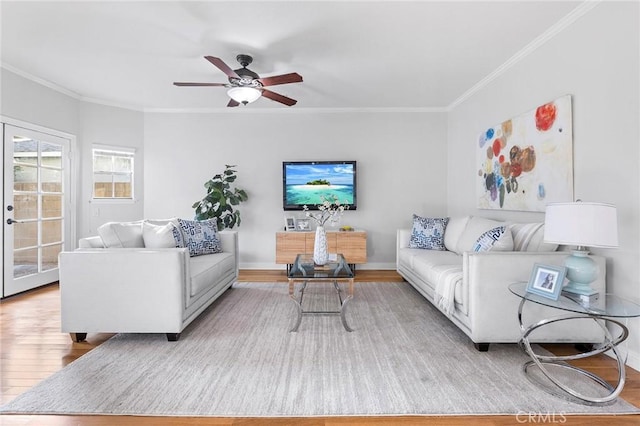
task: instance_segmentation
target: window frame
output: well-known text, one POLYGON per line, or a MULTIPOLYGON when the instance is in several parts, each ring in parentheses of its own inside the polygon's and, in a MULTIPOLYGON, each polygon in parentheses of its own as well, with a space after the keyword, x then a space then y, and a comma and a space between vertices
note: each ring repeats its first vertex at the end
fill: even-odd
POLYGON ((91 161, 92 165, 91 174, 91 179, 92 183, 91 190, 91 203, 116 204, 131 204, 136 202, 135 198, 136 194, 135 187, 135 182, 136 148, 116 146, 93 144, 91 152, 91 161), (98 172, 107 176, 124 175, 129 175, 131 184, 131 197, 95 197, 95 190, 96 180, 95 159, 97 153, 111 155, 113 160, 117 156, 131 158, 131 173, 119 172, 98 172))

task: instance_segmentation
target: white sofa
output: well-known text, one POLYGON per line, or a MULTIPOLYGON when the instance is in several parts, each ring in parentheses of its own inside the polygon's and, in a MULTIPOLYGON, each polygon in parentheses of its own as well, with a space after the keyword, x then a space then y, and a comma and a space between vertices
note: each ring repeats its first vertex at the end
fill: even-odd
MULTIPOLYGON (((177 341, 182 331, 205 309, 238 279, 238 247, 237 232, 223 231, 217 233, 223 252, 190 257, 189 248, 165 247, 146 247, 136 235, 135 241, 105 248, 105 238, 97 237, 84 238, 79 241, 79 249, 59 254, 61 305, 61 327, 63 332, 68 332, 75 341, 83 341, 89 332, 128 333, 166 333, 168 341, 177 341)), ((151 221, 158 226, 176 220, 151 221)))
MULTIPOLYGON (((519 341, 522 333, 518 321, 518 307, 521 299, 508 290, 510 283, 529 281, 534 264, 553 265, 562 265, 569 252, 556 251, 557 247, 543 242, 543 224, 508 224, 479 217, 450 217, 444 233, 444 251, 409 248, 412 229, 401 229, 397 231, 397 272, 428 300, 441 311, 472 340, 478 350, 487 351, 490 343, 514 343, 519 341), (509 233, 506 237, 512 238, 512 251, 494 251, 474 252, 473 247, 482 233, 501 225, 506 225, 509 233)), ((562 342, 582 344, 597 343, 603 340, 602 330, 594 322, 578 321, 565 321, 540 328, 530 336, 533 342, 562 342)), ((528 302, 522 315, 526 324, 562 315, 562 311, 528 302)), ((598 256, 592 256, 599 266, 598 278, 591 286, 601 293, 605 293, 605 258, 598 256)))

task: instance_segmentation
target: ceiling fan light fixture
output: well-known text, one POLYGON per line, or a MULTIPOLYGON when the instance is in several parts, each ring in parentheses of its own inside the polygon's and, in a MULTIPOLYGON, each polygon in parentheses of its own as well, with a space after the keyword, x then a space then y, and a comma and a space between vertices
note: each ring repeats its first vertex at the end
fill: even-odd
POLYGON ((258 99, 262 95, 261 91, 255 88, 251 87, 233 87, 227 91, 228 96, 237 102, 245 105, 253 102, 258 99))

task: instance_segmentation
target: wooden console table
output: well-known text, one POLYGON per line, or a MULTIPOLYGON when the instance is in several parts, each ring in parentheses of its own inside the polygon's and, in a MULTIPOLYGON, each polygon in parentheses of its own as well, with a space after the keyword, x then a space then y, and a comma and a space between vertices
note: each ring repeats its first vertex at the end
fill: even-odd
MULTIPOLYGON (((366 263, 367 259, 366 245, 367 233, 364 231, 327 231, 327 238, 329 253, 341 253, 344 257, 347 263, 353 265, 366 263)), ((282 231, 276 233, 276 264, 285 264, 290 265, 294 263, 297 255, 303 253, 313 253, 315 237, 315 232, 309 231, 282 231)))

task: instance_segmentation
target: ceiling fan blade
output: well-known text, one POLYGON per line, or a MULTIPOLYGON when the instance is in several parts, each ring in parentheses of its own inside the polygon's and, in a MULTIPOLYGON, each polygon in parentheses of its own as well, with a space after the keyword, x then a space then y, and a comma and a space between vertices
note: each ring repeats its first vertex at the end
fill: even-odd
POLYGON ((239 102, 236 101, 232 99, 230 99, 229 104, 228 102, 227 107, 236 107, 240 105, 239 102))
POLYGON ((177 86, 188 87, 212 86, 225 86, 228 84, 226 83, 201 83, 181 82, 174 82, 173 84, 177 86))
POLYGON ((294 83, 303 82, 303 77, 296 73, 291 73, 275 76, 262 78, 258 79, 262 84, 264 86, 271 86, 290 83, 294 83))
POLYGON ((233 70, 224 62, 219 58, 211 56, 205 56, 205 60, 206 59, 211 63, 218 68, 228 76, 228 77, 240 79, 240 78, 237 73, 233 70))
POLYGON ((271 91, 266 89, 262 89, 262 95, 265 97, 288 106, 292 106, 296 104, 298 102, 295 100, 271 91))

